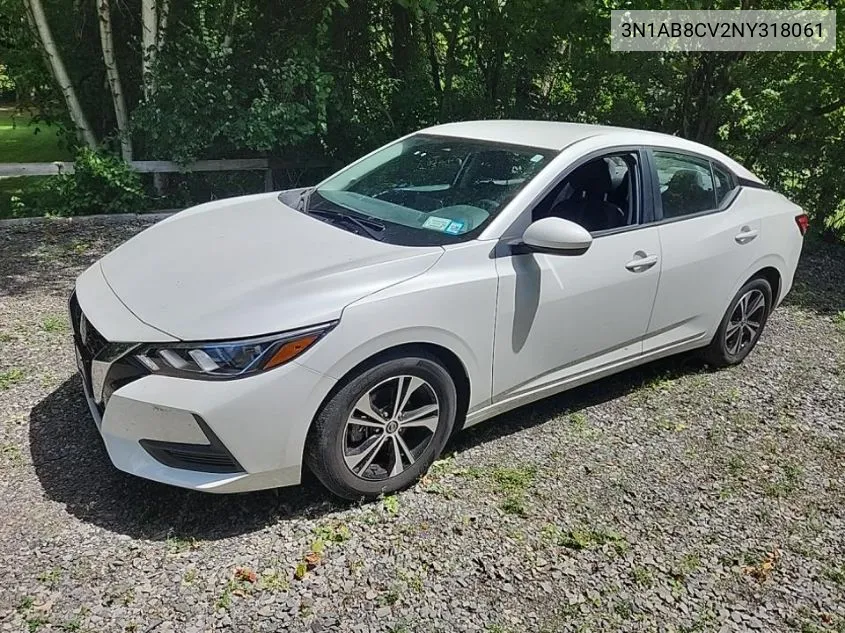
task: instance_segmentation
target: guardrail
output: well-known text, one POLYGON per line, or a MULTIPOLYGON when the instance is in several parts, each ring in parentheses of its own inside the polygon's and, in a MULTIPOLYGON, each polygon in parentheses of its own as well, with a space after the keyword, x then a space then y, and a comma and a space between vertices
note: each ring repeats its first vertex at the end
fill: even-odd
MULTIPOLYGON (((186 164, 181 164, 171 161, 131 161, 130 166, 139 173, 151 173, 155 174, 166 173, 221 172, 234 171, 265 171, 264 180, 265 191, 274 191, 274 170, 289 169, 319 169, 328 168, 332 165, 327 162, 282 160, 263 158, 254 159, 236 159, 202 160, 186 164)), ((48 163, 0 163, 0 177, 39 176, 50 176, 74 173, 74 163, 60 161, 48 163)))

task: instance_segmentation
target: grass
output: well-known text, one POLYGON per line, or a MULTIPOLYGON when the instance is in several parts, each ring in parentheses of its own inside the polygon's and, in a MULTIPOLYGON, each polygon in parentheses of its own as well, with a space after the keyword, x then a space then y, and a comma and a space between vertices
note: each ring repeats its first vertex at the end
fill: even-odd
POLYGON ((10 388, 14 385, 22 381, 25 373, 19 368, 13 368, 0 373, 0 390, 6 390, 10 388))
POLYGON ((834 322, 836 327, 839 332, 845 333, 845 310, 838 312, 834 318, 834 322))
POLYGON ((64 332, 68 330, 68 324, 66 318, 62 316, 51 315, 44 318, 41 324, 42 329, 47 332, 56 333, 64 332))
POLYGON ((565 531, 552 524, 547 524, 542 530, 541 534, 543 539, 561 547, 578 551, 595 549, 608 545, 617 553, 624 553, 628 548, 628 543, 622 535, 612 530, 597 529, 585 527, 572 529, 565 531))
MULTIPOLYGON (((60 147, 56 128, 43 123, 29 124, 29 114, 15 114, 14 109, 9 107, 0 107, 0 163, 47 162, 72 160, 70 152, 60 147)), ((23 191, 37 187, 41 178, 37 177, 0 178, 0 218, 10 216, 11 210, 10 200, 12 196, 19 196, 23 191)))
POLYGON ((29 124, 30 118, 28 114, 15 113, 12 107, 0 107, 0 162, 18 163, 23 162, 46 162, 70 160, 70 154, 67 150, 60 147, 56 128, 43 123, 29 124))

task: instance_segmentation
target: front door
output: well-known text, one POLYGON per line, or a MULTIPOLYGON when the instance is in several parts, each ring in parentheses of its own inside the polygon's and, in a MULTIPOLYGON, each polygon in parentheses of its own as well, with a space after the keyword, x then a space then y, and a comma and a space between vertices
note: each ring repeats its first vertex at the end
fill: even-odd
POLYGON ((496 259, 499 282, 494 349, 493 400, 500 401, 525 395, 585 377, 640 355, 658 287, 661 254, 658 227, 639 221, 650 214, 643 213, 642 178, 638 152, 594 158, 568 175, 534 211, 534 218, 556 216, 578 221, 591 230, 594 238, 589 250, 579 255, 500 252, 496 259), (610 177, 605 178, 604 169, 609 169, 610 177))

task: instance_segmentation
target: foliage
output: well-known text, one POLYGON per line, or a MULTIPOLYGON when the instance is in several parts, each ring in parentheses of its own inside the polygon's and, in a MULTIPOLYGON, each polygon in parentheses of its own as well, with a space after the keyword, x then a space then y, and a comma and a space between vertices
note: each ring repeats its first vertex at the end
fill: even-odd
MULTIPOLYGON (((827 53, 611 53, 608 29, 610 10, 632 6, 629 0, 500 0, 292 0, 280 4, 245 0, 172 0, 166 38, 153 69, 154 90, 145 98, 140 75, 139 0, 112 4, 117 56, 132 116, 132 133, 138 159, 169 159, 185 162, 200 158, 230 158, 267 155, 293 159, 316 157, 346 162, 408 131, 443 121, 484 118, 554 119, 641 127, 676 134, 717 147, 735 157, 809 211, 815 227, 845 237, 845 186, 839 159, 845 151, 845 48, 827 53)), ((70 0, 43 0, 74 83, 99 137, 108 148, 115 137, 93 4, 71 5, 70 0)), ((0 0, 0 56, 17 91, 46 120, 67 124, 61 101, 29 30, 20 0, 0 0)), ((806 2, 761 0, 753 8, 806 8, 806 2)), ((647 0, 636 8, 680 8, 668 0, 647 0)), ((845 0, 832 0, 817 7, 845 9, 845 0)), ((735 2, 713 0, 709 8, 735 8, 735 2)), ((196 201, 198 191, 180 197, 185 203, 196 201)), ((845 35, 845 24, 840 20, 838 37, 845 35)))
POLYGON ((74 173, 61 175, 48 180, 40 204, 50 214, 71 216, 102 213, 126 213, 140 211, 144 204, 144 192, 138 175, 119 159, 107 154, 96 153, 86 148, 79 151, 74 164, 74 173))

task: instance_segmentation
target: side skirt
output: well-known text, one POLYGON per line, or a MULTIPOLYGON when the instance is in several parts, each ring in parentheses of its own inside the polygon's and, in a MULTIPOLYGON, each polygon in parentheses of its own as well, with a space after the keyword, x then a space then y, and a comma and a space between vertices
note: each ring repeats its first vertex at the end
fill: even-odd
POLYGON ((700 348, 706 345, 709 340, 702 335, 689 340, 663 348, 653 350, 646 354, 590 370, 509 398, 489 404, 468 413, 463 428, 468 428, 498 415, 519 407, 625 370, 669 356, 700 348))

